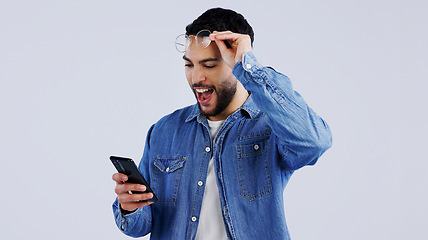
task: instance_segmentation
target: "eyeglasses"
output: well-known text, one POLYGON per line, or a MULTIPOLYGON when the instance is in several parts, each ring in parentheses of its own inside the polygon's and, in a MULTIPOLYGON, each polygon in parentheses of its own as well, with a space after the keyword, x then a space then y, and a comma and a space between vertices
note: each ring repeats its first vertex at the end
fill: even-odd
POLYGON ((209 46, 211 42, 211 40, 209 40, 209 36, 212 32, 208 30, 201 30, 195 35, 191 35, 189 36, 185 34, 182 34, 177 37, 175 41, 175 46, 177 50, 181 53, 184 53, 189 47, 192 43, 194 38, 195 39, 196 45, 200 48, 205 48, 209 46))

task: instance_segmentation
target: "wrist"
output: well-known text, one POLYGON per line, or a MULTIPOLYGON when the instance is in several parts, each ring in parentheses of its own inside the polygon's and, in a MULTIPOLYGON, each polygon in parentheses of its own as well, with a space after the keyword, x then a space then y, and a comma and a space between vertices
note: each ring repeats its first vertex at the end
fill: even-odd
POLYGON ((138 208, 133 210, 126 210, 122 208, 121 204, 119 204, 119 208, 122 214, 124 215, 128 215, 133 213, 138 210, 138 208))

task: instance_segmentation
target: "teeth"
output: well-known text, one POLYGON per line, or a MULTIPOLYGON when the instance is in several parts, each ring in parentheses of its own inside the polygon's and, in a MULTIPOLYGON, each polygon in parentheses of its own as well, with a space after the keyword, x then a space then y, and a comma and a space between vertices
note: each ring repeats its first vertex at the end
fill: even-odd
POLYGON ((208 91, 208 89, 194 89, 199 93, 203 93, 208 91))

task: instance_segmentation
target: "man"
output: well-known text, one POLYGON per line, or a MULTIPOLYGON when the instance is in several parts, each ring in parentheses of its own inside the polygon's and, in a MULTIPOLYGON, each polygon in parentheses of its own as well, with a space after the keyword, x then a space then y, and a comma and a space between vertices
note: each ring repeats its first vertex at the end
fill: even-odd
POLYGON ((153 204, 144 200, 152 198, 152 194, 131 194, 137 190, 145 190, 145 186, 127 183, 126 175, 116 173, 113 178, 117 185, 115 190, 118 196, 113 206, 116 223, 125 234, 135 237, 143 236, 151 232, 152 239, 289 239, 283 205, 283 191, 293 172, 306 165, 313 165, 331 145, 331 133, 326 123, 310 109, 300 95, 294 91, 288 78, 272 69, 261 66, 252 52, 253 30, 243 16, 231 10, 218 8, 208 10, 186 28, 185 43, 176 42, 183 52, 186 78, 198 102, 164 117, 150 128, 139 168, 160 201, 153 204))

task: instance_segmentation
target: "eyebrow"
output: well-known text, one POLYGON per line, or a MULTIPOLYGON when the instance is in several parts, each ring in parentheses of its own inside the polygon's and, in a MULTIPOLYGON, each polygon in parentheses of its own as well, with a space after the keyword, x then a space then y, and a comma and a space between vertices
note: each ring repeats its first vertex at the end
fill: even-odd
MULTIPOLYGON (((199 64, 203 64, 204 63, 213 61, 216 62, 221 61, 217 58, 209 58, 205 59, 201 60, 200 59, 199 64)), ((183 58, 185 61, 192 62, 190 59, 183 55, 183 58)))

